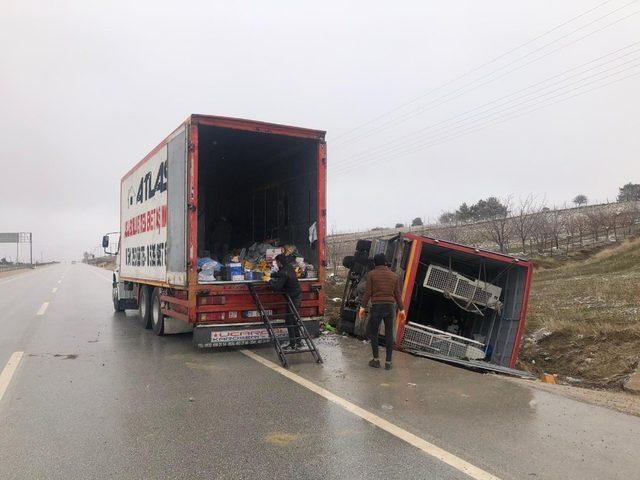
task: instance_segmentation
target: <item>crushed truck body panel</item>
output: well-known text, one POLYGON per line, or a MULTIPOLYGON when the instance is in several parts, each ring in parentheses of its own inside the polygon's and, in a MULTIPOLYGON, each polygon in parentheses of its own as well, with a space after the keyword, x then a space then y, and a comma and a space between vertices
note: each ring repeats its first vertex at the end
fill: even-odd
POLYGON ((349 270, 340 316, 339 328, 353 333, 367 330, 359 322, 356 315, 368 271, 372 268, 372 258, 375 253, 385 253, 391 269, 398 274, 402 282, 402 294, 407 316, 404 321, 397 320, 394 339, 397 347, 423 351, 430 354, 447 356, 453 358, 480 361, 504 367, 514 367, 517 360, 524 329, 533 266, 530 262, 506 255, 428 237, 408 233, 370 241, 360 240, 353 256, 345 257, 344 264, 349 270))

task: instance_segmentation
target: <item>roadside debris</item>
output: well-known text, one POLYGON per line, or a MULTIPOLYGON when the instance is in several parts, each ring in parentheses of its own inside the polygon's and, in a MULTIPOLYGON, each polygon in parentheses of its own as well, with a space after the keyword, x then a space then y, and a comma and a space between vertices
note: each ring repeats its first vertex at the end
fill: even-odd
POLYGON ((527 337, 527 340, 533 342, 533 343, 537 343, 541 340, 551 335, 553 332, 548 329, 544 328, 541 328, 532 333, 531 335, 527 337))
POLYGON ((557 374, 545 374, 541 375, 540 379, 543 383, 556 384, 557 382, 556 383, 557 374))

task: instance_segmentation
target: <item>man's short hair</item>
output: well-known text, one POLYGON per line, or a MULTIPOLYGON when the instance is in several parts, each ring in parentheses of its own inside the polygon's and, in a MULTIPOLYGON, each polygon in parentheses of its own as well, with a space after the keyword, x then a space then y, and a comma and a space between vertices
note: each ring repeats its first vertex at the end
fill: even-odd
POLYGON ((374 256, 374 265, 377 266, 387 265, 386 257, 384 253, 379 253, 375 255, 374 256))

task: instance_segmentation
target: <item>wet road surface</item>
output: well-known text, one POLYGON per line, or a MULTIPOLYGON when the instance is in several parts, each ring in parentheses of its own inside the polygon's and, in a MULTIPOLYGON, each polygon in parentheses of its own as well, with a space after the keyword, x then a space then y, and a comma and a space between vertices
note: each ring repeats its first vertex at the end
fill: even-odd
MULTIPOLYGON (((0 401, 0 467, 3 479, 168 478, 260 479, 265 478, 335 479, 472 479, 455 466, 456 457, 499 479, 620 479, 637 478, 639 470, 640 419, 514 384, 493 376, 477 374, 409 355, 396 354, 392 372, 367 368, 368 346, 357 340, 330 335, 318 340, 326 364, 320 366, 301 356, 289 370, 300 379, 341 399, 336 403, 237 350, 198 351, 192 347, 190 335, 159 337, 142 328, 135 313, 114 314, 110 300, 110 272, 79 264, 51 266, 0 280, 0 371, 15 352, 25 352, 0 401), (403 431, 452 454, 452 463, 439 460, 403 440, 403 431), (344 407, 350 404, 394 426, 400 433, 391 433, 344 407)), ((270 347, 250 349, 268 362, 276 362, 270 347)))

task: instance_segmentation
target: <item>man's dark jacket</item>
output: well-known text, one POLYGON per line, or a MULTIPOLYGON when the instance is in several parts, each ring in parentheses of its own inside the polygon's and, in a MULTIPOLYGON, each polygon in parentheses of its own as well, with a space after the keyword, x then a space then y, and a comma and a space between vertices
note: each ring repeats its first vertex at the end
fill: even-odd
POLYGON ((285 265, 277 272, 272 273, 270 283, 271 286, 274 291, 281 291, 288 294, 293 299, 299 298, 301 294, 300 285, 292 265, 285 265))

